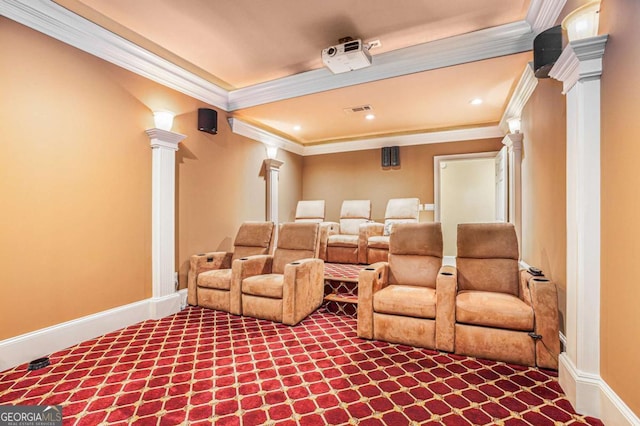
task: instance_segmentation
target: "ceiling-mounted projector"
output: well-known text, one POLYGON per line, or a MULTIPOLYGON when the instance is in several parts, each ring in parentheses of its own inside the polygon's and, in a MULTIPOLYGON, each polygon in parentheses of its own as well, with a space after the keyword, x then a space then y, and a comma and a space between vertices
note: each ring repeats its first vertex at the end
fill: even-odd
POLYGON ((324 65, 328 68, 335 74, 342 73, 367 67, 371 65, 371 56, 366 46, 363 46, 362 41, 360 39, 347 41, 341 44, 324 49, 321 54, 324 65))

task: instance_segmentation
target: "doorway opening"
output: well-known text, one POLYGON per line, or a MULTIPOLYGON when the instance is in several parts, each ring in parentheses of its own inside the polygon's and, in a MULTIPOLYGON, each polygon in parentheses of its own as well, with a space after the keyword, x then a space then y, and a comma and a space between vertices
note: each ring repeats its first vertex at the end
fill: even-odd
POLYGON ((507 218, 507 162, 506 149, 496 152, 491 152, 438 156, 434 157, 434 193, 435 203, 434 220, 442 223, 444 256, 448 258, 455 257, 457 250, 457 224, 462 223, 495 222, 496 221, 505 222, 507 218))

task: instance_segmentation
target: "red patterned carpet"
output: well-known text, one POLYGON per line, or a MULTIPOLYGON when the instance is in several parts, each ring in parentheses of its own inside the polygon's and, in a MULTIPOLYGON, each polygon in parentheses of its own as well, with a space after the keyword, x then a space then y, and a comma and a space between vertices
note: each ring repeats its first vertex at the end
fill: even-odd
POLYGON ((325 279, 337 281, 357 282, 359 273, 360 270, 365 268, 369 265, 342 264, 332 263, 325 263, 325 279))
POLYGON ((325 424, 396 425, 522 425, 603 424, 598 420, 577 415, 564 397, 553 372, 464 357, 380 342, 362 340, 356 337, 354 318, 330 314, 321 309, 295 327, 198 308, 191 307, 175 315, 158 321, 147 321, 52 354, 50 367, 30 372, 25 365, 0 373, 0 404, 62 404, 64 424, 91 425, 105 424, 164 425, 186 424, 195 425, 321 425, 325 424))
POLYGON ((325 295, 325 302, 324 306, 327 311, 336 314, 349 316, 356 318, 357 314, 358 284, 358 276, 360 270, 367 267, 367 265, 339 264, 334 263, 324 263, 325 295))

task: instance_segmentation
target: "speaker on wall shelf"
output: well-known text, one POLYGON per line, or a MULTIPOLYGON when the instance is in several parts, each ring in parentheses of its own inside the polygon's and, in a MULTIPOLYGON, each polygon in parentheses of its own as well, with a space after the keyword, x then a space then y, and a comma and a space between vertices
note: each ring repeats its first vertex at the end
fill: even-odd
POLYGON ((212 109, 204 108, 198 108, 198 130, 212 134, 217 134, 217 111, 212 109))
POLYGON ((549 72, 562 52, 562 29, 560 25, 558 25, 542 32, 536 36, 533 42, 534 69, 534 73, 537 78, 548 78, 549 72))

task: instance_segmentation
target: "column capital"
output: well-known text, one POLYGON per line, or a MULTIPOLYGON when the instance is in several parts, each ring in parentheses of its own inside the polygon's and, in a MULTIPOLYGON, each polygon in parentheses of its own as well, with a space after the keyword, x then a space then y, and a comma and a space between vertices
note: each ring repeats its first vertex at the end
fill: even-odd
POLYGON ((522 150, 523 133, 509 133, 502 139, 502 144, 508 147, 510 151, 513 150, 522 150))
POLYGON ((265 167, 269 170, 279 170, 279 169, 284 163, 283 161, 275 159, 265 159, 264 161, 265 167))
POLYGON ((152 128, 145 131, 151 140, 150 142, 151 148, 163 148, 172 149, 177 152, 179 143, 187 137, 179 133, 164 130, 156 128, 152 128))
POLYGON ((605 46, 608 39, 608 35, 604 35, 587 38, 571 42, 567 45, 550 71, 549 76, 559 81, 563 82, 563 93, 565 94, 580 80, 600 77, 603 71, 602 60, 605 50, 605 46))

